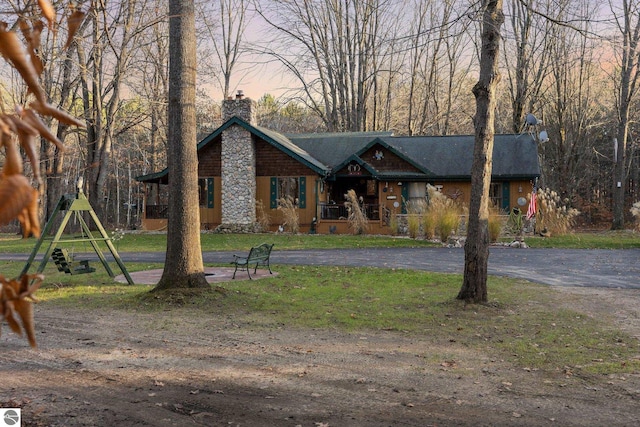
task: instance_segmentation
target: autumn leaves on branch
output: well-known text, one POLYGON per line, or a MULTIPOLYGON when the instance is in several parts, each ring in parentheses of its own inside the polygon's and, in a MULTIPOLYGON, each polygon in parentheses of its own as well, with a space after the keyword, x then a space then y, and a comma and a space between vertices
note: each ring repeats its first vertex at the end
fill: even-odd
MULTIPOLYGON (((84 127, 83 123, 66 112, 51 105, 40 82, 40 77, 44 68, 42 61, 38 55, 42 31, 46 28, 55 34, 58 25, 56 11, 48 0, 37 0, 39 9, 47 24, 39 17, 30 19, 20 14, 14 27, 19 28, 24 40, 5 22, 0 22, 0 54, 19 74, 27 87, 30 101, 27 105, 8 108, 0 97, 0 147, 4 148, 5 159, 0 174, 0 227, 17 218, 21 222, 23 237, 39 236, 41 230, 38 214, 38 192, 24 174, 22 157, 17 144, 22 147, 31 165, 34 180, 39 184, 41 180, 39 164, 39 136, 56 145, 60 150, 64 149, 62 142, 53 134, 41 117, 48 116, 68 125, 84 127)), ((44 278, 40 275, 26 275, 18 279, 7 280, 0 274, 0 321, 4 318, 14 332, 21 334, 22 330, 16 319, 16 313, 22 320, 22 324, 32 347, 36 346, 34 335, 32 304, 33 294, 44 278)), ((72 42, 75 34, 86 15, 74 6, 70 6, 66 19, 68 29, 65 50, 72 42)))

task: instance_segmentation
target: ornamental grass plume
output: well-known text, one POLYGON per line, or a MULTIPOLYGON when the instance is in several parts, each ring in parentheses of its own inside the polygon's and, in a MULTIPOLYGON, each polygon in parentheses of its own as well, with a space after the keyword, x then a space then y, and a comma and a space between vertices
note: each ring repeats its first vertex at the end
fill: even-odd
POLYGON ((278 199, 278 210, 282 211, 283 222, 282 226, 293 234, 297 234, 299 231, 299 217, 296 205, 294 199, 290 196, 286 196, 288 197, 278 199))
POLYGON ((430 239, 437 235, 441 242, 446 242, 452 233, 456 232, 460 224, 460 216, 463 210, 459 203, 448 197, 442 193, 435 187, 431 185, 427 185, 428 201, 428 207, 423 216, 422 224, 426 239, 430 239))
POLYGON ((368 225, 368 221, 362 201, 357 196, 354 190, 350 189, 347 193, 347 201, 345 202, 348 212, 348 216, 347 220, 349 225, 349 228, 353 230, 354 234, 363 234, 367 231, 368 225))
POLYGON ((636 229, 640 229, 640 200, 639 202, 635 202, 632 206, 630 210, 635 220, 636 225, 636 229))
POLYGON ((414 200, 410 200, 405 203, 406 208, 407 212, 407 226, 409 237, 415 239, 420 235, 423 215, 427 211, 428 207, 427 201, 423 199, 418 199, 414 200))
POLYGON ((271 219, 269 215, 265 209, 262 200, 258 200, 256 203, 256 210, 257 222, 262 232, 263 231, 268 231, 271 224, 271 219))
POLYGON ((569 200, 565 198, 563 201, 558 193, 548 188, 543 189, 539 188, 537 194, 538 209, 536 213, 536 231, 545 235, 564 235, 569 233, 575 225, 575 220, 580 212, 576 209, 568 207, 569 200))
POLYGON ((504 225, 503 220, 503 216, 501 210, 496 206, 491 206, 489 210, 488 226, 489 240, 493 243, 497 242, 501 234, 504 225))

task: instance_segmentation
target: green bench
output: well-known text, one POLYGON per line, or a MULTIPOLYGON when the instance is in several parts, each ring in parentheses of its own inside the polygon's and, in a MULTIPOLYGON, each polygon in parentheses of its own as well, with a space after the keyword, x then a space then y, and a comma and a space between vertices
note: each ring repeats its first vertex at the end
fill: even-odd
POLYGON ((250 280, 251 279, 250 268, 253 265, 255 274, 259 265, 266 266, 268 269, 270 274, 273 274, 270 268, 270 254, 274 244, 265 244, 267 243, 254 247, 252 247, 248 256, 244 257, 234 255, 234 261, 231 263, 235 265, 234 273, 232 279, 235 279, 235 276, 238 269, 247 271, 250 280))
POLYGON ((89 266, 89 261, 87 260, 74 261, 72 256, 69 254, 67 249, 55 248, 52 253, 51 256, 55 263, 59 271, 68 274, 82 274, 95 272, 95 268, 89 266))

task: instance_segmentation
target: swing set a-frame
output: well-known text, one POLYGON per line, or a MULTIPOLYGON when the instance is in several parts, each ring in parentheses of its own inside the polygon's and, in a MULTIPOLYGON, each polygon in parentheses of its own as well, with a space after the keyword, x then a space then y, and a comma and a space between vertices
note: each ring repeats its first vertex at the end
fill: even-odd
MULTIPOLYGON (((97 242, 104 242, 130 286, 134 284, 111 239, 106 232, 88 200, 82 191, 78 190, 76 194, 67 194, 62 196, 43 230, 39 239, 34 247, 30 256, 20 275, 27 274, 45 240, 50 242, 36 273, 42 273, 48 261, 53 255, 58 267, 62 271, 60 263, 65 262, 62 258, 67 258, 67 252, 58 248, 59 244, 86 242, 90 243, 109 276, 113 278, 115 276, 97 242), (83 231, 81 238, 63 238, 63 233, 72 215, 80 225, 83 231), (93 234, 83 216, 84 212, 88 213, 96 226, 99 236, 93 234), (64 212, 64 215, 57 230, 53 237, 49 237, 57 218, 64 212)), ((87 262, 75 272, 91 272, 96 270, 89 267, 87 262)), ((73 274, 73 268, 64 268, 65 272, 73 274)))

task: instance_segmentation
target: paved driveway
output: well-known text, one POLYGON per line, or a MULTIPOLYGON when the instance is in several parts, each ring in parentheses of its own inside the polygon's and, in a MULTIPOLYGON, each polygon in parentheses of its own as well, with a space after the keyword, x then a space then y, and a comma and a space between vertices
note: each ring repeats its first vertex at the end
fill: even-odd
MULTIPOLYGON (((535 282, 555 286, 575 286, 640 289, 640 249, 609 250, 555 249, 518 249, 503 247, 491 247, 488 268, 489 274, 528 279, 535 282)), ((464 252, 462 248, 393 248, 308 250, 280 251, 275 246, 271 259, 272 264, 327 265, 389 267, 453 273, 462 273, 464 266, 464 252)), ((164 262, 164 253, 138 252, 136 253, 119 253, 124 262, 164 262)), ((237 252, 204 252, 203 257, 205 263, 228 263, 233 259, 232 254, 237 252)), ((2 260, 26 260, 28 256, 19 254, 0 254, 2 260)), ((76 255, 85 259, 97 259, 96 254, 76 255)))

